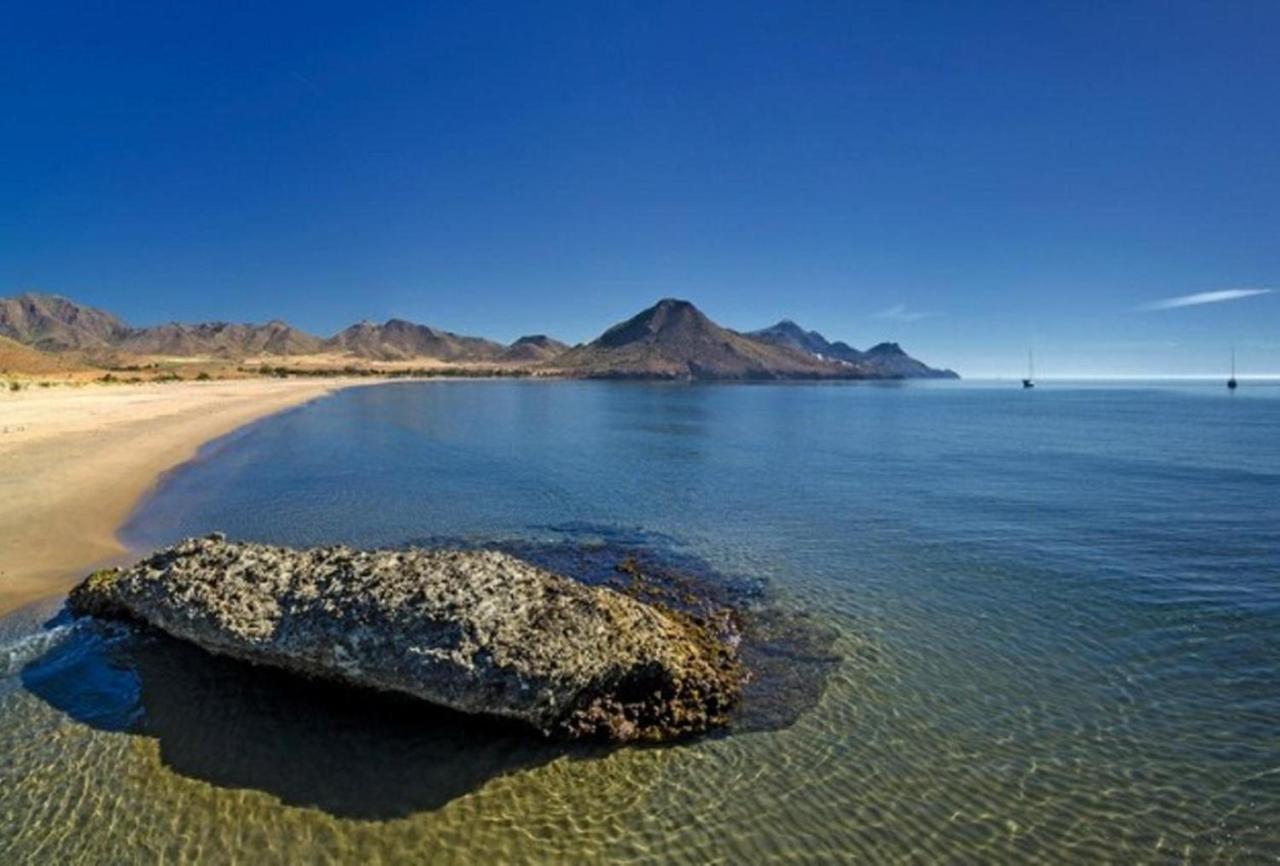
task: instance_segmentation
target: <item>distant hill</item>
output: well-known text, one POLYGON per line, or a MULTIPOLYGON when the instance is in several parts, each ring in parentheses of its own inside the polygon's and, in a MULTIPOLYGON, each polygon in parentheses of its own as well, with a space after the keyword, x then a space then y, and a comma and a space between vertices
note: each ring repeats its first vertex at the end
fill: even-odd
POLYGON ((866 351, 860 351, 843 342, 832 342, 816 331, 806 331, 791 320, 783 320, 774 325, 748 334, 752 338, 775 345, 806 352, 823 359, 858 365, 867 368, 875 376, 886 378, 959 378, 955 371, 935 369, 908 355, 895 343, 882 343, 866 351))
MULTIPOLYGON (((76 362, 98 362, 124 355, 241 359, 249 357, 336 354, 377 361, 409 361, 421 358, 453 363, 495 363, 531 366, 575 376, 610 378, 733 379, 880 378, 954 378, 954 372, 934 369, 906 354, 896 343, 882 343, 864 352, 786 320, 747 335, 719 326, 688 301, 668 298, 611 328, 593 342, 571 348, 541 333, 522 337, 509 346, 479 337, 461 335, 400 319, 355 324, 326 339, 312 335, 276 319, 261 325, 220 322, 192 324, 174 323, 135 329, 112 314, 54 295, 28 293, 0 300, 0 336, 43 352, 76 354, 76 362)), ((36 356, 27 356, 29 363, 41 363, 36 356)))
POLYGON ((570 349, 550 363, 552 367, 565 373, 600 378, 751 379, 814 378, 856 378, 863 374, 861 367, 826 362, 804 351, 760 341, 719 326, 688 301, 667 298, 630 319, 612 327, 594 342, 570 349))
POLYGON ((790 319, 785 319, 767 328, 747 333, 746 336, 776 345, 815 355, 826 354, 830 344, 818 331, 806 331, 790 319))
POLYGON ((78 304, 60 296, 34 293, 25 293, 16 297, 0 299, 0 335, 40 350, 51 351, 108 348, 129 334, 129 327, 113 315, 94 308, 78 304))
POLYGON ((162 355, 186 357, 195 356, 242 357, 250 355, 289 355, 310 354, 320 351, 322 340, 280 321, 274 320, 263 325, 218 322, 189 325, 176 323, 131 330, 127 336, 116 344, 117 349, 137 354, 162 355))
MULTIPOLYGON (((0 335, 45 351, 81 351, 100 358, 107 352, 160 356, 241 358, 262 355, 287 356, 336 351, 371 360, 404 360, 427 357, 452 362, 495 360, 508 349, 495 341, 463 336, 395 318, 381 325, 361 322, 326 340, 308 333, 276 319, 263 325, 221 322, 191 324, 173 323, 141 328, 131 327, 112 314, 53 295, 31 293, 0 300, 0 335)), ((545 354, 539 354, 538 361, 554 355, 548 347, 563 345, 548 340, 545 354)), ((539 353, 538 345, 519 348, 514 354, 539 353)))
POLYGON ((105 350, 154 355, 238 357, 256 354, 303 354, 318 351, 322 341, 283 322, 273 321, 263 325, 223 323, 182 324, 175 323, 143 328, 131 327, 112 314, 54 295, 27 293, 13 298, 0 299, 0 335, 43 351, 82 351, 97 355, 105 350))
POLYGON ((498 360, 506 362, 532 363, 549 361, 561 355, 568 349, 568 345, 541 334, 520 337, 498 355, 498 360))
POLYGON ((75 361, 64 355, 45 352, 17 342, 6 337, 0 337, 0 377, 11 374, 36 375, 71 372, 82 368, 75 361))
POLYGON ((392 319, 382 324, 364 322, 351 326, 323 343, 325 350, 346 352, 362 358, 391 361, 423 357, 455 362, 495 360, 505 349, 500 343, 477 337, 463 336, 399 319, 392 319))
POLYGON ((876 345, 862 353, 864 361, 877 369, 882 370, 887 374, 907 378, 938 378, 955 379, 959 378, 958 374, 949 369, 935 369, 908 355, 897 343, 885 342, 876 345))

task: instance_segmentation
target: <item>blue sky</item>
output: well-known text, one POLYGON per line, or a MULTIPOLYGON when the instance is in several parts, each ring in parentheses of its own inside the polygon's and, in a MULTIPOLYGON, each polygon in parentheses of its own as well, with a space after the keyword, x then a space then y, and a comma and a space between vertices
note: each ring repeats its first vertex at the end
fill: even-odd
POLYGON ((975 375, 1020 371, 1029 344, 1045 374, 1217 373, 1234 342, 1244 370, 1280 372, 1280 291, 1165 309, 1147 308, 1164 298, 1231 290, 1280 288, 1280 63, 1275 62, 1280 6, 1274 2, 1050 3, 214 3, 10 3, 0 38, 0 295, 35 287, 95 303, 135 321, 284 318, 322 334, 362 318, 398 316, 503 339, 538 330, 581 341, 664 295, 690 298, 723 324, 747 330, 786 316, 859 346, 891 338, 925 359, 975 375))

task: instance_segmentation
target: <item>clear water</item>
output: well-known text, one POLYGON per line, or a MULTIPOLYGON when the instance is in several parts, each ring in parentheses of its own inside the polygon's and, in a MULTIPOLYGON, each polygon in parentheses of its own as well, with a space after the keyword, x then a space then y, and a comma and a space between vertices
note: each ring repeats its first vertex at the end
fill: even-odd
POLYGON ((392 545, 433 538, 576 540, 625 536, 701 558, 725 573, 767 580, 778 599, 836 630, 840 663, 819 700, 788 727, 706 740, 675 748, 573 754, 415 706, 347 700, 165 643, 47 620, 50 607, 0 621, 0 862, 319 862, 546 863, 1269 862, 1280 859, 1280 387, 1182 386, 914 385, 690 386, 553 382, 441 382, 358 388, 256 424, 218 442, 166 480, 131 520, 125 535, 140 548, 215 529, 266 542, 392 545))

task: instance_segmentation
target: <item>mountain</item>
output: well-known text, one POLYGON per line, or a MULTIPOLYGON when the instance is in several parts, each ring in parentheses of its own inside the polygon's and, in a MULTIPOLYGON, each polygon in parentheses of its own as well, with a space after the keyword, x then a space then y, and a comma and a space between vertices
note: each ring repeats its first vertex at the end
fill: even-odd
POLYGON ((818 331, 806 331, 790 319, 785 319, 772 326, 756 331, 748 332, 746 336, 772 344, 815 355, 825 355, 831 345, 818 331))
POLYGON ((427 357, 449 362, 495 360, 505 352, 512 352, 511 361, 526 355, 538 361, 553 357, 564 345, 545 337, 527 338, 509 348, 482 338, 462 336, 395 318, 381 325, 369 323, 354 325, 326 341, 276 319, 263 325, 220 322, 192 324, 174 323, 134 329, 111 314, 56 296, 31 293, 0 300, 0 336, 45 351, 79 350, 100 358, 106 352, 187 357, 207 356, 233 358, 260 355, 286 356, 336 351, 376 360, 397 360, 427 357))
POLYGON ((897 343, 885 342, 876 345, 862 354, 865 362, 888 375, 904 378, 934 378, 959 379, 958 374, 948 369, 935 369, 908 355, 897 343))
POLYGON ((959 378, 953 371, 935 369, 908 355, 895 343, 882 343, 864 352, 856 349, 841 341, 830 342, 818 331, 806 331, 793 321, 785 319, 772 326, 751 332, 746 336, 777 346, 803 351, 822 359, 858 365, 870 369, 871 375, 883 378, 959 378))
POLYGON ((501 352, 497 359, 501 361, 522 363, 529 362, 544 362, 557 357, 570 348, 565 344, 542 334, 522 336, 501 352))
POLYGON ((120 350, 137 354, 183 356, 243 357, 249 355, 289 355, 310 354, 320 351, 322 340, 278 320, 261 325, 218 322, 197 324, 174 323, 132 330, 115 345, 120 350))
POLYGON ((382 324, 364 322, 351 326, 323 343, 326 350, 346 352, 362 358, 389 361, 423 357, 449 361, 479 361, 496 359, 505 349, 501 344, 483 338, 463 336, 399 319, 392 319, 382 324))
POLYGON ((863 353, 840 341, 830 342, 818 331, 806 331, 790 319, 785 319, 772 326, 748 333, 747 336, 775 345, 784 346, 808 353, 825 359, 858 363, 863 360, 863 353))
MULTIPOLYGON (((897 343, 882 343, 864 352, 786 320, 747 335, 719 326, 687 301, 668 298, 608 330, 593 342, 571 348, 543 334, 522 337, 509 346, 478 337, 465 336, 400 319, 355 324, 325 340, 276 319, 261 325, 220 322, 193 324, 174 323, 135 329, 109 313, 53 295, 30 293, 0 300, 0 336, 44 352, 76 352, 80 361, 109 359, 116 353, 158 356, 240 358, 265 355, 292 356, 333 352, 371 360, 394 361, 430 358, 449 363, 488 362, 541 365, 546 370, 586 377, 700 379, 908 378, 956 378, 952 371, 934 369, 906 354, 897 343)), ((44 365, 38 357, 25 356, 25 363, 44 365)), ((12 345, 5 356, 18 357, 12 345)))
POLYGON ((303 354, 318 351, 322 342, 318 339, 278 320, 262 325, 222 323, 185 324, 173 323, 153 327, 133 328, 112 314, 54 295, 27 293, 13 298, 0 299, 0 335, 43 351, 64 351, 77 350, 100 354, 104 350, 154 355, 235 357, 258 354, 303 354))
POLYGON ((0 335, 29 346, 46 351, 107 348, 123 338, 129 331, 128 326, 115 316, 94 308, 78 304, 60 296, 35 293, 27 293, 11 298, 0 298, 0 335))
POLYGON ((823 361, 809 353, 760 341, 717 325, 686 300, 665 299, 632 318, 613 327, 591 343, 570 349, 550 363, 553 368, 570 374, 599 378, 741 379, 824 378, 856 378, 863 374, 859 367, 823 361))

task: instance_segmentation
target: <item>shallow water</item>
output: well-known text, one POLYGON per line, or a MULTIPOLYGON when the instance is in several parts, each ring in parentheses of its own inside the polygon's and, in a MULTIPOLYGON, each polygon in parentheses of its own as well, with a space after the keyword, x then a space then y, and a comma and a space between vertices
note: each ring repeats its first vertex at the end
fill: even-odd
POLYGON ((125 536, 140 549, 211 529, 274 543, 392 545, 436 539, 520 545, 635 544, 765 586, 776 603, 834 631, 838 664, 797 719, 674 748, 589 751, 531 742, 521 733, 398 701, 309 688, 156 638, 65 622, 52 606, 0 620, 0 862, 430 862, 434 863, 1253 862, 1280 859, 1280 388, 1248 387, 1231 396, 1220 385, 1044 386, 1033 392, 974 384, 706 386, 549 382, 439 382, 355 389, 259 423, 215 443, 165 482, 132 518, 125 536))

